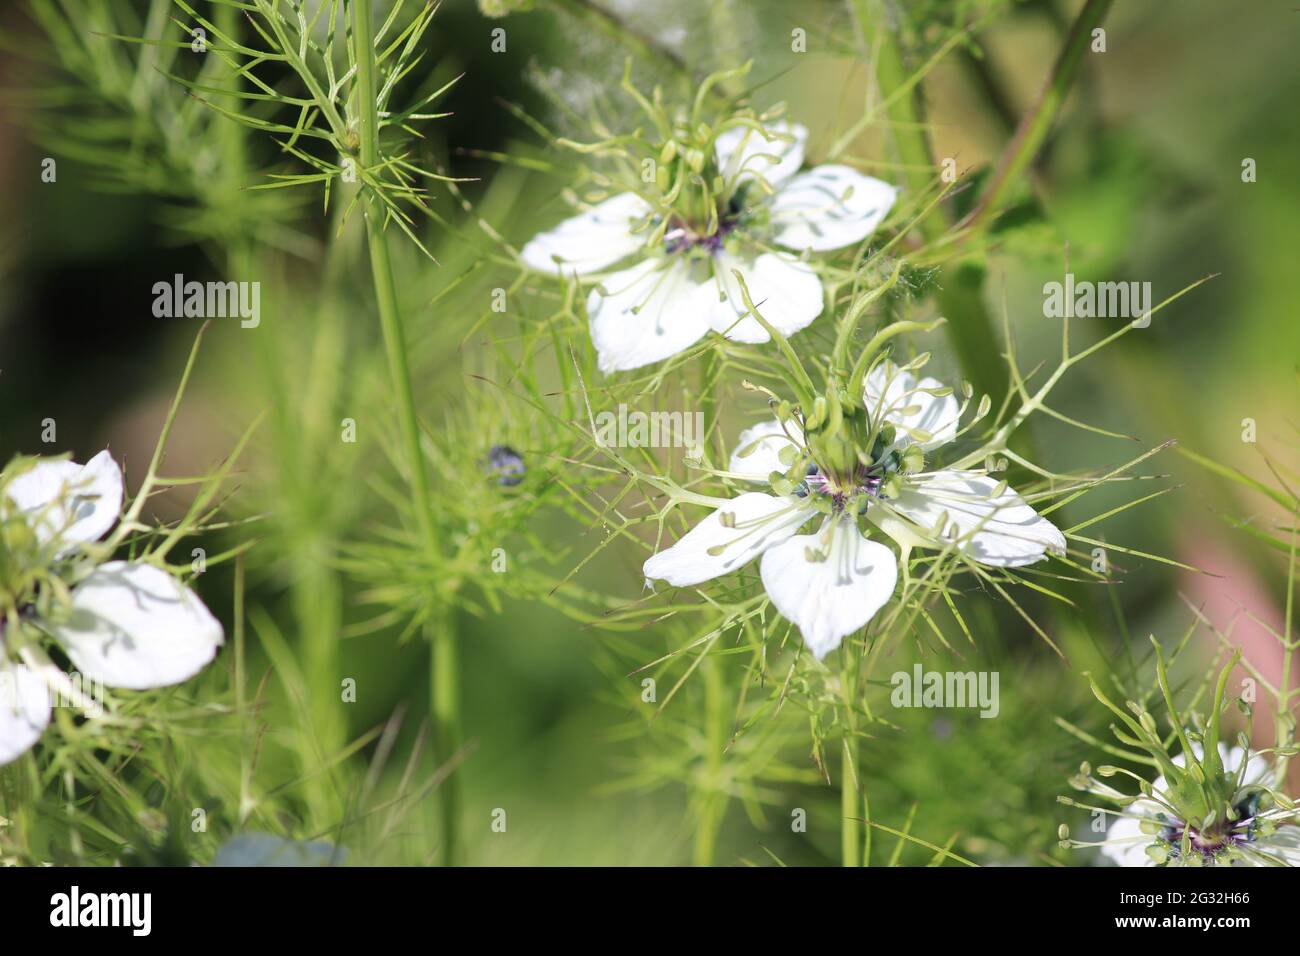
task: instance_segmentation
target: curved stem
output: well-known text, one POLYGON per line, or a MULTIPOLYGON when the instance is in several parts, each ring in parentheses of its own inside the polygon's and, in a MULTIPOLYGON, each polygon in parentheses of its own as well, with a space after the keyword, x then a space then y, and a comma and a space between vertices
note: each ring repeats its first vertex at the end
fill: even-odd
MULTIPOLYGON (((389 257, 381 206, 370 204, 367 197, 365 219, 376 302, 397 406, 413 506, 421 538, 431 558, 438 553, 438 542, 404 335, 394 277, 389 257)), ((439 760, 451 760, 460 747, 456 649, 452 615, 448 610, 425 629, 432 644, 430 702, 433 738, 439 760)), ((352 0, 353 32, 357 62, 360 161, 363 168, 369 169, 379 164, 379 130, 372 0, 352 0)), ((453 773, 437 788, 441 805, 442 848, 444 864, 458 862, 459 846, 456 816, 458 806, 457 779, 453 773)))

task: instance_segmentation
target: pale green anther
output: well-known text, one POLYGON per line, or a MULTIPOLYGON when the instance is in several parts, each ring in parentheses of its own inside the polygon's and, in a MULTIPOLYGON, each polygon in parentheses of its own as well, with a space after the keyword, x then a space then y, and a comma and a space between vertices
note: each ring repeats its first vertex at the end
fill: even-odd
POLYGON ((1058 838, 1063 841, 1067 840, 1069 836, 1069 826, 1063 823, 1058 828, 1058 838))
POLYGON ((795 484, 785 476, 775 472, 770 476, 770 484, 774 492, 781 496, 789 496, 794 494, 795 490, 795 484))
POLYGON ((788 468, 793 465, 800 455, 799 449, 790 443, 782 447, 778 453, 778 460, 788 468))
POLYGON ((1148 712, 1142 712, 1139 717, 1139 722, 1143 729, 1153 735, 1157 733, 1157 726, 1154 717, 1148 712))
POLYGON ((692 149, 687 152, 686 157, 687 164, 691 171, 697 175, 703 170, 705 163, 705 156, 699 149, 692 149))
POLYGON ((824 396, 818 395, 814 401, 811 413, 807 418, 805 424, 805 428, 810 431, 818 429, 826 420, 828 408, 826 400, 824 396))
POLYGON ((932 433, 924 429, 916 428, 908 429, 908 434, 914 441, 923 443, 932 441, 934 437, 932 433))
POLYGON ((719 522, 723 527, 732 528, 736 528, 736 516, 734 512, 722 511, 719 515, 719 522))
POLYGON ((663 145, 659 154, 659 164, 664 165, 671 163, 678 153, 678 145, 676 139, 669 139, 663 145))
POLYGON ((1117 767, 1110 765, 1102 765, 1097 769, 1098 774, 1104 778, 1108 778, 1116 775, 1119 771, 1117 767))
POLYGON ((903 489, 903 485, 901 479, 896 475, 889 475, 881 485, 881 492, 883 497, 892 499, 900 496, 903 489))
POLYGON ((1091 775, 1092 771, 1091 765, 1087 760, 1080 763, 1080 774, 1087 776, 1091 775))
POLYGON ((828 556, 827 552, 811 547, 805 547, 805 557, 808 562, 813 563, 821 563, 825 561, 828 556))

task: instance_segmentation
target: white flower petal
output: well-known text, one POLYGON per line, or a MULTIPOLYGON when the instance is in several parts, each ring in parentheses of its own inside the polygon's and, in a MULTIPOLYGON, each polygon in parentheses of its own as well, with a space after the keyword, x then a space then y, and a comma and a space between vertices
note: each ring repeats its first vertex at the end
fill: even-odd
POLYGON ((752 180, 760 176, 775 188, 795 174, 803 164, 808 131, 805 127, 785 121, 778 121, 766 127, 766 135, 746 126, 733 127, 722 132, 715 141, 716 156, 724 180, 728 183, 752 180))
POLYGON ((73 590, 71 612, 67 620, 51 624, 51 631, 66 650, 75 668, 90 678, 120 689, 149 689, 177 684, 195 675, 212 660, 223 641, 222 627, 198 597, 171 575, 151 565, 118 561, 101 565, 73 590))
POLYGON ((931 392, 945 387, 939 380, 928 377, 919 378, 886 360, 873 367, 864 380, 864 401, 867 412, 873 421, 880 418, 895 426, 897 431, 895 446, 903 447, 917 443, 924 451, 935 448, 954 440, 958 427, 960 405, 954 395, 934 396, 931 392), (931 437, 923 440, 909 434, 909 430, 927 433, 931 437))
POLYGON ((1300 827, 1292 825, 1280 826, 1271 836, 1258 838, 1254 846, 1261 852, 1279 857, 1291 866, 1300 866, 1300 827))
POLYGON ((812 269, 792 257, 763 253, 752 259, 744 259, 721 250, 714 257, 716 283, 711 290, 709 322, 713 329, 731 340, 746 343, 764 343, 770 340, 769 334, 746 307, 739 283, 733 274, 736 269, 743 277, 756 309, 770 325, 786 337, 810 325, 823 309, 823 291, 820 279, 812 269))
POLYGON ((864 626, 891 597, 897 580, 897 563, 892 550, 863 536, 852 519, 844 516, 828 519, 816 535, 797 535, 765 552, 760 565, 761 578, 774 606, 783 616, 797 625, 814 656, 820 659, 840 644, 844 637, 864 626), (810 561, 810 555, 821 558, 810 561))
POLYGON ((592 338, 598 354, 600 368, 604 373, 633 369, 668 358, 690 347, 709 331, 706 301, 712 293, 712 281, 707 275, 707 264, 680 256, 647 260, 603 279, 600 286, 592 290, 587 302, 592 338))
POLYGON ((875 231, 893 206, 897 193, 896 187, 841 165, 822 165, 796 176, 778 190, 770 206, 776 242, 791 249, 823 251, 858 243, 875 231))
POLYGON ((766 482, 773 471, 785 472, 789 467, 781 463, 779 456, 782 449, 789 446, 798 448, 804 439, 801 430, 793 421, 784 426, 776 419, 753 426, 741 432, 730 460, 729 471, 755 481, 766 482))
POLYGON ((743 566, 767 549, 789 538, 812 515, 812 509, 796 499, 751 492, 740 495, 702 520, 673 546, 654 555, 645 562, 643 569, 646 578, 663 580, 674 586, 690 586, 727 574, 743 566), (723 525, 723 515, 729 516, 727 525, 723 525))
POLYGON ((50 693, 43 680, 32 670, 20 664, 0 662, 0 766, 12 762, 33 746, 48 725, 51 714, 50 693))
POLYGON ((951 472, 905 477, 903 490, 898 496, 868 509, 868 517, 902 544, 941 547, 954 540, 958 550, 979 563, 999 567, 1021 567, 1044 559, 1048 553, 1064 554, 1067 546, 1063 535, 1050 521, 1040 516, 1009 487, 993 498, 998 482, 977 472, 951 472), (944 515, 941 537, 933 536, 944 515))
POLYGON ((550 230, 539 234, 527 243, 520 254, 523 262, 531 268, 552 274, 583 275, 605 268, 638 251, 645 243, 646 235, 632 233, 632 226, 647 217, 652 210, 650 205, 634 193, 622 193, 609 198, 550 230))
POLYGON ((123 494, 122 472, 106 449, 83 465, 70 461, 41 461, 9 482, 6 495, 19 511, 28 515, 34 532, 41 543, 54 542, 63 554, 78 544, 98 540, 111 529, 119 517, 123 494))

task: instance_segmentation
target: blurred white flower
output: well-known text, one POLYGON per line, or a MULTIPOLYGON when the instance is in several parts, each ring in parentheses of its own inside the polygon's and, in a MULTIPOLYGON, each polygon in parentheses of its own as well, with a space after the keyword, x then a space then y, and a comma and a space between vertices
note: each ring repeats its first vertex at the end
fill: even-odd
MULTIPOLYGON (((7 481, 0 499, 0 590, 7 590, 5 603, 20 623, 55 639, 81 677, 116 688, 140 690, 177 684, 195 675, 213 659, 224 639, 222 627, 194 593, 161 567, 138 561, 79 562, 66 605, 24 591, 30 567, 59 562, 104 536, 118 520, 123 498, 122 473, 107 450, 83 465, 64 460, 43 460, 7 481), (41 616, 36 604, 54 609, 41 616)), ((0 765, 13 761, 35 743, 50 721, 52 699, 67 692, 69 677, 31 642, 16 648, 6 647, 6 630, 15 620, 0 620, 0 765)))
POLYGON ((692 215, 674 211, 657 247, 647 248, 647 238, 661 221, 651 203, 632 192, 616 194, 531 240, 522 251, 523 263, 541 272, 599 278, 586 303, 601 371, 636 369, 684 351, 712 330, 741 343, 764 343, 771 337, 746 309, 733 270, 739 271, 764 318, 785 336, 807 327, 823 310, 822 282, 799 254, 832 250, 860 242, 875 231, 894 204, 897 188, 843 165, 826 164, 801 173, 808 130, 798 125, 780 121, 760 131, 749 125, 728 127, 715 138, 713 166, 721 183, 718 209, 711 206, 692 215), (602 273, 621 262, 623 268, 602 273))
POLYGON ((960 411, 957 401, 933 378, 918 378, 886 361, 875 367, 864 381, 864 401, 869 419, 892 427, 892 441, 879 440, 869 456, 872 463, 845 475, 828 474, 813 460, 796 423, 767 422, 743 431, 728 468, 732 476, 765 484, 799 460, 811 461, 805 477, 790 494, 744 493, 709 515, 672 546, 645 561, 644 575, 677 586, 691 586, 736 570, 761 555, 760 576, 775 609, 798 626, 811 651, 820 660, 847 636, 865 625, 893 595, 900 563, 890 549, 865 537, 857 517, 863 515, 907 550, 915 546, 953 549, 976 562, 997 567, 1020 567, 1066 551, 1065 537, 1012 490, 979 471, 923 471, 923 455, 955 439, 960 411), (815 534, 796 534, 807 521, 820 514, 824 517, 815 534))
MULTIPOLYGON (((1158 776, 1152 785, 1152 795, 1132 802, 1110 826, 1105 840, 1095 844, 1105 856, 1120 866, 1135 867, 1169 864, 1218 865, 1222 861, 1242 865, 1300 865, 1300 828, 1293 826, 1278 827, 1274 817, 1284 821, 1292 815, 1278 808, 1263 809, 1263 798, 1275 782, 1271 767, 1265 757, 1219 743, 1217 748, 1225 773, 1234 780, 1230 802, 1237 819, 1217 822, 1203 831, 1179 818, 1169 794, 1169 786, 1164 776, 1158 776), (1185 835, 1196 860, 1182 860, 1182 845, 1185 835)), ((1119 792, 1092 778, 1088 789, 1109 797, 1119 792)), ((1176 766, 1186 767, 1186 756, 1180 753, 1171 759, 1176 766)), ((1202 747, 1193 743, 1193 751, 1199 761, 1202 757, 1202 747)))

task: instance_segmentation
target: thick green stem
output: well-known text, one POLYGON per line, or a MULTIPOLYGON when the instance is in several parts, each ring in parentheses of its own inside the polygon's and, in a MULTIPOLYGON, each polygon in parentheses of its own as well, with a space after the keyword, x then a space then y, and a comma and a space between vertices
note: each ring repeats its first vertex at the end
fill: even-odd
POLYGON ((704 776, 697 799, 697 807, 693 838, 693 864, 702 867, 712 866, 715 861, 718 835, 725 812, 727 801, 722 779, 728 727, 725 688, 720 661, 707 652, 699 667, 705 696, 705 757, 704 776))
MULTIPOLYGON (((366 201, 365 214, 368 244, 377 305, 398 412, 413 505, 421 538, 431 558, 438 553, 438 542, 402 323, 380 206, 366 201)), ((453 615, 447 612, 426 633, 432 644, 431 714, 433 739, 440 760, 451 760, 460 748, 458 679, 453 615)), ((357 61, 360 162, 363 170, 371 170, 379 164, 379 130, 372 0, 352 0, 353 32, 357 61)), ((456 863, 460 853, 456 815, 458 805, 457 778, 453 773, 437 788, 441 805, 442 849, 444 863, 456 863)))

